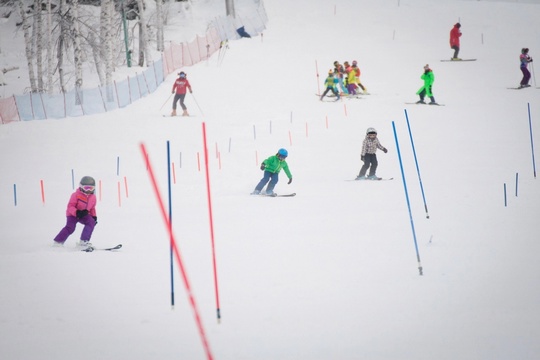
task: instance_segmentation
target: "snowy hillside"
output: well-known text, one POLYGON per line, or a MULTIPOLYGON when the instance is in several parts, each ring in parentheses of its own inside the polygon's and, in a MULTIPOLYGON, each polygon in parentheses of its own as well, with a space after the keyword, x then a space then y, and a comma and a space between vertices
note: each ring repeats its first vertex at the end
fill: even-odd
POLYGON ((509 90, 521 80, 518 57, 522 47, 529 47, 532 58, 539 58, 538 4, 482 1, 378 0, 265 1, 269 22, 263 36, 231 42, 220 63, 217 54, 208 61, 185 69, 194 91, 185 100, 192 117, 163 117, 171 111, 170 91, 175 78, 171 75, 158 90, 131 106, 102 115, 54 120, 19 122, 0 126, 0 296, 0 358, 5 359, 273 359, 399 359, 532 360, 538 357, 540 278, 538 227, 540 189, 535 176, 531 140, 540 147, 540 86, 533 76, 531 89, 509 90), (80 224, 63 248, 51 248, 52 240, 65 223, 65 207, 76 183, 86 174, 100 181, 98 196, 98 222, 91 241, 97 248, 123 243, 121 251, 84 253, 74 247, 82 229, 80 224), (154 195, 140 147, 145 144, 163 196, 167 202, 167 140, 173 165, 172 224, 209 346, 206 352, 176 263, 173 271, 175 307, 171 310, 171 278, 169 238, 154 195), (320 102, 315 95, 323 89, 324 78, 334 61, 359 61, 362 81, 372 95, 335 102, 320 102), (288 186, 283 172, 275 191, 279 193, 297 192, 293 199, 249 196, 261 177, 260 162, 284 146, 294 181, 288 186), (362 140, 368 127, 375 127, 388 153, 377 152, 380 176, 395 180, 376 182, 349 181, 359 173, 362 140), (424 65, 429 64, 435 73, 434 94, 441 107, 414 105, 424 65), (440 62, 451 57, 447 34, 458 20, 462 23, 461 57, 478 61, 457 63, 440 62), (203 146, 202 122, 206 126, 215 247, 211 240, 203 146), (425 197, 424 203, 404 111, 408 114, 425 197), (401 155, 410 208, 405 195, 398 151, 401 155), (415 242, 424 272, 420 277, 415 242))

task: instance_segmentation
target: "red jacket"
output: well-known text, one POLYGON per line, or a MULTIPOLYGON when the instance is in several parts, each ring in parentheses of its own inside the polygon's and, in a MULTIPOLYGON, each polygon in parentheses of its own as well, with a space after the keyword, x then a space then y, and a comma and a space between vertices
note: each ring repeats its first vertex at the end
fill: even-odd
POLYGON ((460 39, 459 39, 462 34, 461 34, 460 30, 457 26, 457 24, 454 26, 450 32, 450 47, 456 46, 459 47, 460 45, 460 39))
POLYGON ((174 84, 173 83, 172 92, 174 93, 176 89, 176 94, 186 94, 186 89, 190 89, 189 90, 191 94, 192 90, 189 81, 185 78, 177 78, 174 84))

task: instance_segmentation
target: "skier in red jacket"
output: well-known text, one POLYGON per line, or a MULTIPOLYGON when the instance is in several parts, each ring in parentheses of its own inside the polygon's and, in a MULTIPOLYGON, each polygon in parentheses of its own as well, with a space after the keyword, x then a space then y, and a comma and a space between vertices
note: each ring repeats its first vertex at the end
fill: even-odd
POLYGON ((184 99, 188 88, 190 93, 192 93, 192 89, 190 84, 187 78, 187 74, 183 71, 178 74, 180 76, 175 81, 172 88, 172 94, 176 93, 173 102, 173 108, 171 116, 176 116, 176 109, 178 100, 180 100, 180 105, 183 110, 182 116, 189 116, 188 111, 187 113, 187 108, 184 103, 184 99))
POLYGON ((460 30, 461 26, 459 22, 454 25, 450 32, 450 47, 454 50, 454 54, 451 60, 461 60, 458 56, 460 48, 460 38, 462 34, 460 30))

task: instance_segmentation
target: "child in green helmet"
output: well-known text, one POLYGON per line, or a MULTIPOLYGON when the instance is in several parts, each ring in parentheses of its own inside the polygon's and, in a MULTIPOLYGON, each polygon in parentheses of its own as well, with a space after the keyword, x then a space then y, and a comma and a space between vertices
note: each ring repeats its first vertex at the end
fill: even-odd
POLYGON ((271 156, 263 161, 260 167, 260 169, 264 171, 264 176, 257 185, 255 189, 251 194, 254 195, 259 195, 266 184, 268 185, 264 194, 272 196, 274 194, 273 190, 279 179, 278 176, 282 168, 289 179, 288 184, 291 184, 292 180, 292 176, 287 163, 285 160, 288 155, 288 150, 281 148, 275 155, 271 156))

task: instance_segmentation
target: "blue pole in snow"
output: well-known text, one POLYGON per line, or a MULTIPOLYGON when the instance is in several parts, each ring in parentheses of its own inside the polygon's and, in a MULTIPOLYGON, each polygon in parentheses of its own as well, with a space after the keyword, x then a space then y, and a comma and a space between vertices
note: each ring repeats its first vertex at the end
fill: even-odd
MULTIPOLYGON (((171 172, 170 149, 170 143, 171 142, 167 141, 167 158, 168 180, 168 191, 169 213, 169 225, 170 229, 169 233, 172 238, 172 206, 171 183, 171 172)), ((171 306, 174 308, 175 303, 174 298, 174 273, 173 268, 174 270, 173 259, 173 251, 172 240, 171 238, 170 247, 170 269, 171 291, 171 306)))
POLYGON ((411 209, 408 192, 404 173, 399 144, 396 130, 394 121, 392 121, 392 125, 396 144, 397 152, 399 160, 402 177, 404 188, 406 200, 408 208, 412 231, 417 260, 418 264, 419 275, 423 275, 423 271, 420 259, 415 230, 411 209))
POLYGON ((532 125, 531 118, 530 103, 528 103, 528 116, 529 120, 530 136, 531 146, 532 156, 533 170, 534 178, 536 178, 536 170, 534 152, 534 145, 533 140, 532 125))
POLYGON ((16 184, 13 185, 14 197, 14 205, 17 206, 17 197, 16 184))
POLYGON ((429 219, 429 215, 425 197, 424 192, 423 185, 421 177, 418 163, 415 148, 412 134, 409 122, 407 110, 405 108, 405 115, 411 142, 417 172, 422 196, 426 214, 426 218, 429 219))

